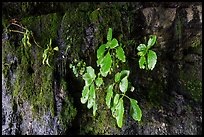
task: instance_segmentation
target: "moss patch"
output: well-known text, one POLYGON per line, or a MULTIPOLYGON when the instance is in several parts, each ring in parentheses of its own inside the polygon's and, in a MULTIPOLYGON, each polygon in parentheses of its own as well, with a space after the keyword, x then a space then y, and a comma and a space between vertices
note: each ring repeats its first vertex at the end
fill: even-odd
POLYGON ((77 111, 75 107, 73 105, 73 98, 69 95, 68 91, 67 82, 66 82, 62 79, 60 83, 60 92, 63 92, 60 94, 64 94, 65 98, 63 101, 62 108, 62 109, 59 115, 59 119, 62 124, 63 128, 66 129, 66 128, 71 126, 71 122, 75 117, 77 113, 77 111))
POLYGON ((198 72, 197 72, 198 70, 194 67, 190 67, 192 68, 188 68, 188 70, 184 70, 180 72, 180 78, 183 90, 188 93, 190 98, 191 98, 196 102, 202 102, 202 79, 201 81, 198 77, 198 72))

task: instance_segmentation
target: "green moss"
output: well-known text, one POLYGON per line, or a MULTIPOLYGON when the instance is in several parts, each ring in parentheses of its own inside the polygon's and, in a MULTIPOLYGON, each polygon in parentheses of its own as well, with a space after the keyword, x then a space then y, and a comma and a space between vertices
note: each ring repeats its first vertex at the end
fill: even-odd
POLYGON ((21 5, 22 10, 25 14, 26 10, 27 12, 30 4, 29 3, 29 2, 22 2, 21 5))
POLYGON ((66 12, 63 17, 62 22, 62 37, 65 41, 65 44, 67 47, 63 47, 66 52, 66 50, 68 46, 70 50, 68 51, 72 53, 71 56, 74 56, 71 58, 76 58, 78 59, 81 54, 82 47, 81 47, 83 40, 84 42, 83 36, 84 38, 84 27, 85 29, 88 25, 88 20, 87 22, 88 16, 83 12, 81 12, 77 10, 71 10, 67 12, 66 12))
POLYGON ((60 14, 55 13, 46 15, 38 16, 33 16, 21 19, 23 20, 20 22, 30 30, 34 32, 34 36, 37 41, 38 41, 40 46, 46 48, 48 43, 49 43, 50 37, 52 40, 56 40, 57 38, 57 32, 60 26, 62 17, 60 14), (37 33, 37 32, 41 32, 42 33, 37 33))
POLYGON ((202 102, 202 80, 198 78, 198 71, 194 66, 190 68, 187 69, 189 70, 182 70, 180 73, 179 78, 180 76, 181 85, 184 91, 188 93, 190 98, 196 102, 202 102), (189 77, 190 76, 192 77, 189 77))
POLYGON ((178 15, 178 17, 175 23, 175 33, 174 37, 176 37, 173 39, 180 40, 181 40, 182 36, 183 29, 181 17, 178 15))
POLYGON ((200 46, 201 44, 201 38, 195 37, 192 41, 191 46, 192 48, 196 48, 200 46))
MULTIPOLYGON (((96 95, 97 99, 96 98, 97 108, 98 108, 96 112, 96 116, 93 116, 93 110, 92 108, 88 110, 88 111, 86 114, 82 115, 82 119, 83 123, 81 123, 80 133, 84 135, 84 134, 101 135, 107 134, 108 135, 112 134, 113 132, 116 134, 120 132, 120 128, 117 127, 117 123, 115 118, 112 117, 111 110, 109 109, 108 108, 105 102, 106 91, 104 91, 101 89, 100 89, 96 91, 96 95)), ((108 80, 107 83, 111 83, 111 80, 108 80)), ((124 123, 123 123, 124 125, 126 124, 124 123)), ((124 120, 123 122, 125 122, 124 120)))
POLYGON ((149 102, 152 107, 156 107, 160 106, 161 102, 161 101, 164 97, 163 88, 161 84, 154 82, 153 81, 149 89, 148 90, 148 98, 149 102))
POLYGON ((7 27, 9 24, 9 20, 6 19, 2 19, 2 22, 3 28, 7 28, 7 27))
POLYGON ((65 129, 70 126, 71 126, 71 122, 75 117, 77 113, 77 111, 75 107, 73 105, 73 98, 69 95, 67 86, 67 82, 62 79, 60 82, 60 90, 62 93, 60 94, 64 94, 65 98, 63 103, 61 113, 60 111, 59 119, 62 124, 63 128, 65 128, 65 129))
POLYGON ((194 80, 192 81, 188 81, 185 83, 184 84, 185 87, 190 94, 194 101, 198 102, 202 102, 202 82, 199 80, 194 80))

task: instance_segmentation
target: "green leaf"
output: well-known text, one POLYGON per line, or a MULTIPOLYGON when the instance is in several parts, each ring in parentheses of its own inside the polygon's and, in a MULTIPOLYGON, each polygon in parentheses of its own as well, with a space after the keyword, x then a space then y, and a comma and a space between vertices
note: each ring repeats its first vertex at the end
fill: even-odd
POLYGON ((52 39, 50 38, 49 46, 51 47, 52 43, 52 39))
POLYGON ((116 108, 116 114, 117 112, 116 117, 118 127, 122 128, 123 120, 124 108, 123 104, 123 100, 121 97, 116 108))
POLYGON ((97 59, 98 59, 102 57, 103 57, 105 51, 106 45, 104 44, 102 44, 97 51, 97 59))
POLYGON ((128 77, 130 73, 130 71, 128 70, 123 70, 121 71, 121 75, 120 79, 122 79, 127 76, 128 77))
POLYGON ((105 56, 101 64, 101 66, 100 71, 102 76, 105 77, 106 77, 108 73, 110 70, 112 63, 112 59, 110 53, 108 52, 105 56))
POLYGON ((147 49, 148 47, 148 49, 154 45, 156 41, 156 35, 151 35, 148 41, 147 49))
POLYGON ((148 59, 147 60, 148 64, 148 68, 151 70, 153 70, 154 66, 155 67, 157 60, 157 56, 155 52, 151 50, 149 50, 148 55, 148 59))
POLYGON ((103 65, 102 64, 104 57, 102 55, 97 61, 97 66, 103 65))
POLYGON ((51 67, 49 63, 49 59, 47 57, 46 64, 50 67, 51 67))
POLYGON ((103 79, 99 77, 95 80, 95 83, 98 88, 99 87, 102 85, 103 81, 103 79))
POLYGON ((145 69, 146 59, 143 55, 142 57, 140 57, 139 61, 139 65, 140 69, 145 69))
POLYGON ((30 48, 32 46, 30 42, 30 39, 28 35, 27 38, 27 44, 30 48))
POLYGON ((111 42, 110 47, 112 49, 118 46, 119 46, 118 43, 117 39, 114 38, 111 42))
POLYGON ((127 91, 128 87, 128 79, 127 78, 129 77, 125 76, 127 77, 124 77, 121 81, 119 85, 119 87, 121 91, 121 92, 125 93, 127 91))
POLYGON ((119 94, 116 94, 114 98, 114 102, 113 105, 117 105, 119 98, 119 94))
POLYGON ((120 81, 121 73, 117 72, 115 76, 115 82, 119 82, 120 81))
POLYGON ((93 82, 90 87, 90 89, 88 101, 87 108, 89 109, 94 105, 95 101, 95 87, 93 82))
POLYGON ((95 116, 96 115, 97 105, 95 100, 93 107, 93 116, 95 116))
POLYGON ((120 46, 116 48, 116 57, 123 62, 127 61, 126 60, 125 54, 121 46, 120 46))
POLYGON ((93 80, 96 78, 95 72, 93 68, 90 66, 89 66, 85 69, 87 69, 87 72, 93 80))
POLYGON ((146 50, 146 45, 144 44, 140 44, 137 48, 138 51, 142 51, 146 50))
POLYGON ((93 80, 89 74, 87 73, 85 73, 82 77, 85 81, 85 85, 89 86, 91 84, 93 80))
POLYGON ((137 101, 133 99, 130 99, 130 115, 132 116, 134 120, 139 121, 140 121, 142 116, 142 112, 140 108, 137 104, 137 101))
POLYGON ((59 51, 59 48, 57 46, 52 50, 59 51))
POLYGON ((145 56, 146 54, 146 50, 142 51, 141 51, 137 53, 139 56, 145 56))
POLYGON ((106 104, 108 107, 109 109, 110 107, 111 99, 113 95, 113 83, 111 86, 110 84, 107 90, 106 100, 106 104))
POLYGON ((69 68, 72 68, 73 66, 73 64, 71 64, 70 63, 69 68))
POLYGON ((23 39, 22 37, 22 42, 25 47, 26 47, 26 43, 27 37, 25 33, 23 39))
POLYGON ((111 41, 112 37, 112 28, 109 28, 107 36, 107 41, 111 41))
POLYGON ((108 41, 106 44, 106 48, 108 49, 110 47, 111 43, 111 41, 108 41))
POLYGON ((80 99, 82 104, 85 104, 87 102, 89 95, 89 86, 84 86, 83 90, 82 91, 82 95, 81 99, 80 99))

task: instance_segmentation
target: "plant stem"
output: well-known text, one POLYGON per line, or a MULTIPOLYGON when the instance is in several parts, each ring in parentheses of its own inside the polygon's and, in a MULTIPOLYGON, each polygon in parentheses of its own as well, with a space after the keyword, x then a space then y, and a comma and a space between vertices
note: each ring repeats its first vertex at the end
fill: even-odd
POLYGON ((25 34, 25 32, 23 32, 16 30, 9 30, 9 31, 18 33, 25 34))
POLYGON ((14 23, 10 23, 17 26, 21 28, 26 30, 26 28, 22 26, 19 26, 21 25, 14 23))
POLYGON ((130 101, 130 99, 127 95, 123 94, 119 94, 122 95, 122 99, 124 96, 127 97, 130 101))
POLYGON ((41 48, 43 47, 39 46, 35 40, 35 39, 32 33, 31 34, 33 38, 34 43, 39 47, 41 48))

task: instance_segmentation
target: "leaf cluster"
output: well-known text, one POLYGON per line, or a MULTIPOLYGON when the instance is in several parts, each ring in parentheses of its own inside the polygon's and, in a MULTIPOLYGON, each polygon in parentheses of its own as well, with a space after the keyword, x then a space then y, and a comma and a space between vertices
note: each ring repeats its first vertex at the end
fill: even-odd
POLYGON ((156 40, 156 35, 151 35, 146 46, 145 44, 140 44, 137 48, 137 50, 140 52, 136 53, 140 56, 139 63, 140 70, 141 69, 145 69, 146 67, 146 70, 153 70, 155 66, 157 61, 157 57, 156 53, 152 50, 149 49, 155 44, 156 40))
POLYGON ((113 59, 114 54, 116 58, 123 62, 127 61, 126 60, 125 54, 123 48, 122 49, 122 44, 119 45, 117 39, 113 38, 112 40, 112 30, 113 29, 109 28, 107 36, 107 42, 106 44, 102 44, 97 51, 97 66, 101 67, 100 68, 100 74, 104 77, 106 77, 110 71, 110 70, 112 66, 113 60, 113 59))
POLYGON ((52 40, 50 37, 50 41, 48 45, 47 43, 47 47, 44 51, 43 54, 43 61, 42 62, 44 66, 45 62, 49 67, 51 67, 49 63, 49 61, 50 57, 54 55, 54 50, 57 51, 60 49, 56 46, 55 48, 52 48, 51 44, 52 46, 52 40))
MULTIPOLYGON (((94 117, 96 115, 97 107, 96 97, 97 89, 102 88, 104 84, 104 80, 103 79, 107 77, 111 72, 115 73, 115 71, 113 67, 115 62, 125 62, 126 58, 125 53, 122 47, 122 44, 119 45, 117 39, 113 38, 112 37, 112 30, 113 29, 109 28, 107 36, 107 43, 100 46, 97 51, 97 66, 98 66, 100 70, 98 74, 96 76, 95 71, 91 66, 86 67, 86 70, 82 77, 85 82, 85 84, 82 91, 81 103, 83 104, 87 103, 87 108, 89 109, 93 107, 93 113, 94 117)), ((115 75, 114 79, 114 83, 108 85, 106 90, 106 95, 105 100, 107 107, 111 110, 112 116, 116 119, 118 127, 122 127, 123 122, 124 108, 124 102, 123 97, 127 97, 130 101, 130 113, 134 120, 140 121, 142 116, 142 112, 138 105, 136 100, 128 97, 128 96, 124 94, 130 89, 129 83, 128 79, 130 72, 129 70, 122 70, 121 72, 117 72, 115 75)), ((70 69, 71 67, 76 77, 78 77, 77 72, 78 74, 81 70, 71 64, 70 65, 70 69)), ((132 92, 134 89, 134 87, 131 87, 132 92)))
POLYGON ((136 100, 131 98, 124 94, 128 91, 129 84, 128 79, 130 71, 128 70, 122 70, 121 72, 117 72, 115 76, 115 83, 112 84, 108 86, 106 97, 106 105, 107 105, 110 110, 111 108, 112 116, 116 119, 118 127, 122 128, 123 122, 124 108, 123 97, 125 97, 129 99, 130 101, 130 114, 133 118, 135 120, 140 121, 142 116, 142 112, 139 106, 138 105, 136 100), (118 87, 120 88, 117 88, 118 87))
POLYGON ((85 86, 83 88, 82 92, 81 103, 84 104, 87 102, 88 102, 87 104, 87 108, 89 109, 93 107, 93 114, 95 117, 97 108, 96 97, 96 87, 100 87, 103 83, 103 79, 99 77, 96 79, 95 71, 91 66, 87 66, 89 67, 86 67, 86 72, 83 76, 83 78, 85 82, 85 86))
POLYGON ((69 65, 70 69, 72 69, 73 72, 76 77, 80 76, 78 75, 83 75, 85 71, 86 67, 85 69, 86 65, 86 63, 82 61, 79 61, 76 65, 72 64, 69 65))

